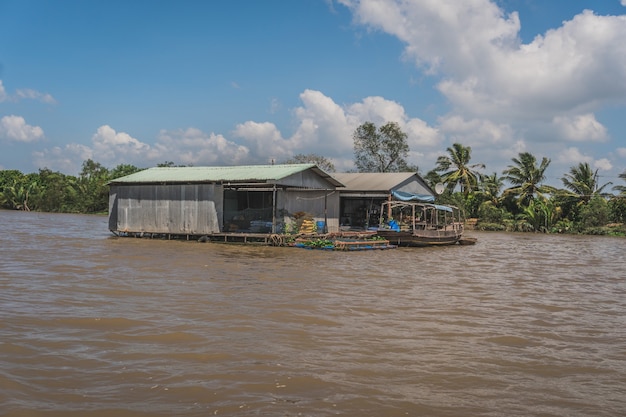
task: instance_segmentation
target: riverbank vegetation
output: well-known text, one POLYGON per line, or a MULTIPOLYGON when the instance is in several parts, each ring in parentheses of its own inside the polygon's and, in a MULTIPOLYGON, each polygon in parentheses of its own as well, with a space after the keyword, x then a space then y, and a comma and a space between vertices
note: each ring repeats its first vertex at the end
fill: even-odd
MULTIPOLYGON (((545 185, 546 172, 551 160, 544 157, 539 160, 529 152, 520 153, 502 173, 484 174, 485 164, 471 162, 471 147, 455 143, 437 161, 434 169, 422 176, 433 189, 441 183, 445 191, 437 197, 437 203, 458 206, 476 230, 617 235, 626 236, 626 171, 618 176, 625 184, 602 183, 601 178, 586 162, 579 163, 561 176, 562 188, 545 185)), ((0 170, 0 207, 7 209, 76 213, 106 213, 108 209, 108 181, 142 170, 134 165, 122 164, 110 169, 90 159, 83 162, 79 176, 68 175, 45 168, 36 173, 24 174, 17 170, 0 170)), ((368 121, 354 132, 355 165, 359 172, 376 172, 419 171, 417 167, 407 164, 405 158, 409 151, 405 135, 396 124, 389 123, 378 129, 368 121)), ((315 163, 329 171, 334 171, 333 163, 322 155, 299 155, 283 163, 315 163)), ((166 162, 157 166, 174 166, 173 162, 166 162)))
MULTIPOLYGON (((427 174, 430 185, 442 182, 446 187, 444 192, 437 200, 442 204, 451 204, 461 208, 476 230, 596 234, 626 236, 626 186, 616 185, 612 187, 613 193, 608 192, 611 182, 601 183, 597 170, 593 170, 586 161, 572 167, 561 179, 564 188, 553 187, 545 184, 545 172, 551 160, 544 157, 539 162, 535 156, 528 152, 520 153, 502 173, 483 174, 473 169, 483 164, 470 165, 471 148, 457 144, 448 149, 449 157, 440 157, 436 168, 427 174)), ((619 175, 620 180, 626 180, 626 171, 619 175)))

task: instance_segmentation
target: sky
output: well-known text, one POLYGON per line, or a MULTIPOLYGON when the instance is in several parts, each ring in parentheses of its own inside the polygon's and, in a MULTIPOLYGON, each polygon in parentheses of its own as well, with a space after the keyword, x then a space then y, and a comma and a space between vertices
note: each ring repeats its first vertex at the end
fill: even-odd
POLYGON ((227 1, 77 0, 0 0, 0 169, 16 169, 28 174, 45 168, 76 176, 89 158, 111 169, 122 163, 145 168, 169 161, 177 165, 212 166, 280 163, 297 154, 318 154, 331 160, 338 171, 354 170, 353 133, 360 124, 396 122, 408 136, 409 160, 425 175, 455 142, 472 148, 471 163, 486 164, 483 174, 502 173, 522 151, 551 159, 546 182, 557 187, 570 168, 584 161, 599 172, 600 181, 623 185, 618 175, 626 171, 626 0, 231 0, 227 1))

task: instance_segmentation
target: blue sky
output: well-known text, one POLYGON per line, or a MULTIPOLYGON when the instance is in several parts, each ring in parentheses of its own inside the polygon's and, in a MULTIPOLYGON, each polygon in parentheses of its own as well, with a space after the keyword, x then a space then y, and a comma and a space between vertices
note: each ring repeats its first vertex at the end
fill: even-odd
POLYGON ((353 169, 352 132, 367 120, 380 125, 393 120, 407 133, 411 152, 409 159, 423 174, 434 167, 437 157, 456 141, 472 148, 472 162, 487 164, 484 173, 501 172, 520 151, 552 159, 547 181, 556 185, 569 168, 583 161, 598 169, 603 181, 623 182, 616 177, 626 168, 626 0, 437 0, 302 0, 158 1, 0 0, 0 168, 32 172, 45 168, 77 175, 83 161, 90 158, 110 168, 123 163, 145 168, 167 161, 198 166, 280 162, 297 153, 316 153, 331 159, 340 172, 353 169))

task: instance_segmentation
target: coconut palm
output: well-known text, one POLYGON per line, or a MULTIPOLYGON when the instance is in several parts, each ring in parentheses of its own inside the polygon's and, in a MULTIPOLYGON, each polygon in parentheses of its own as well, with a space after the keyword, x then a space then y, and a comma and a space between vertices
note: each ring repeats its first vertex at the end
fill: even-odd
POLYGON ((481 181, 479 186, 480 192, 485 201, 488 201, 495 205, 499 204, 501 197, 500 193, 503 186, 503 178, 498 176, 499 175, 495 172, 491 175, 486 175, 482 177, 481 181))
POLYGON ((511 158, 515 165, 510 165, 503 171, 504 179, 510 182, 513 186, 504 191, 504 195, 512 195, 517 198, 518 204, 522 207, 528 206, 533 199, 537 196, 541 197, 545 199, 545 194, 556 191, 553 187, 543 185, 542 183, 545 179, 545 172, 551 161, 550 159, 543 157, 539 166, 537 166, 537 161, 535 156, 527 152, 519 153, 518 158, 511 158))
POLYGON ((456 143, 451 147, 447 148, 448 155, 442 155, 437 160, 437 164, 435 171, 442 173, 441 177, 444 183, 448 184, 449 188, 453 189, 460 183, 462 193, 467 197, 470 191, 477 188, 478 180, 481 175, 476 169, 485 169, 485 164, 469 164, 471 157, 471 147, 456 143))
POLYGON ((516 230, 523 231, 532 231, 549 232, 554 225, 559 219, 562 213, 561 209, 552 201, 548 199, 532 199, 527 206, 523 207, 522 212, 516 216, 517 221, 516 230))
MULTIPOLYGON (((626 195, 626 186, 618 185, 613 187, 613 190, 618 191, 619 191, 621 195, 626 195)), ((619 178, 626 180, 626 171, 622 172, 624 173, 619 174, 619 178)))
POLYGON ((562 178, 562 181, 565 187, 582 202, 586 203, 590 201, 593 196, 603 195, 603 191, 607 186, 612 184, 611 181, 600 186, 598 182, 598 170, 593 171, 587 162, 584 163, 581 163, 577 166, 571 167, 569 173, 562 178))

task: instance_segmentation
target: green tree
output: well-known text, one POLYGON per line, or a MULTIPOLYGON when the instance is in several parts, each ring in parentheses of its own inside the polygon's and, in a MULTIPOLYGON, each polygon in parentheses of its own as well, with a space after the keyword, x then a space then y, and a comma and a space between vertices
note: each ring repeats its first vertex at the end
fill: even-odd
POLYGON ((109 177, 109 171, 99 163, 89 159, 83 162, 82 170, 78 178, 77 187, 79 191, 81 202, 81 212, 92 213, 106 211, 108 208, 108 188, 107 184, 109 177))
POLYGON ((617 223, 626 223, 626 196, 613 196, 608 202, 609 207, 610 211, 610 221, 617 223))
POLYGON ((537 196, 545 198, 545 194, 553 192, 555 188, 541 184, 545 179, 545 172, 551 161, 545 156, 537 167, 537 161, 535 156, 527 152, 519 153, 519 158, 511 158, 515 165, 510 165, 503 171, 504 179, 510 182, 513 186, 505 190, 503 194, 513 196, 520 207, 527 207, 537 196))
POLYGON ((477 192, 473 193, 477 201, 477 208, 476 213, 481 223, 501 224, 506 216, 506 212, 501 206, 502 197, 501 196, 501 191, 503 187, 503 178, 494 172, 492 175, 482 175, 479 183, 477 192))
POLYGON ((42 211, 53 212, 78 212, 80 208, 78 204, 76 184, 76 178, 72 176, 68 176, 58 172, 54 172, 47 168, 39 169, 39 183, 41 187, 41 192, 38 197, 37 202, 37 209, 42 211))
POLYGON ((470 164, 471 154, 471 147, 456 143, 451 147, 447 148, 448 155, 443 155, 438 158, 435 170, 442 173, 442 180, 447 184, 449 188, 454 189, 457 185, 461 185, 461 191, 466 198, 472 190, 477 188, 479 178, 481 174, 476 170, 485 168, 484 164, 470 164))
POLYGON ((141 169, 133 165, 127 164, 119 164, 109 172, 108 179, 111 180, 125 176, 141 171, 141 169))
POLYGON ((397 123, 393 122, 389 122, 378 129, 372 122, 366 122, 358 127, 353 134, 355 163, 358 172, 390 172, 417 171, 407 163, 406 159, 410 150, 407 141, 407 134, 402 131, 397 123))
POLYGON ((517 217, 518 221, 518 229, 521 231, 532 231, 549 232, 553 226, 560 218, 560 208, 554 204, 551 200, 545 199, 531 199, 528 204, 522 208, 522 212, 517 217))
POLYGON ((479 193, 482 197, 483 201, 487 202, 488 201, 492 203, 492 205, 497 206, 501 203, 501 191, 504 185, 504 181, 502 177, 498 176, 498 174, 494 172, 492 175, 486 175, 482 176, 479 186, 479 193))
POLYGON ((600 186, 598 180, 598 170, 593 171, 587 162, 579 163, 578 166, 571 167, 569 172, 561 179, 566 189, 570 191, 572 195, 576 197, 580 202, 585 203, 589 202, 591 198, 597 195, 602 195, 603 191, 607 186, 613 184, 609 182, 600 186))
POLYGON ((310 154, 297 154, 290 158, 285 161, 284 164, 299 164, 310 163, 315 164, 321 169, 327 172, 335 172, 335 167, 333 163, 328 158, 312 153, 310 154))
POLYGON ((424 177, 423 178, 430 187, 434 189, 438 183, 443 183, 443 181, 441 175, 434 169, 429 171, 428 171, 424 177))
POLYGON ((15 190, 9 188, 14 187, 18 184, 22 183, 24 179, 24 174, 17 170, 2 170, 0 173, 0 207, 10 209, 15 209, 15 190))
POLYGON ((0 170, 0 192, 4 186, 13 184, 16 180, 20 180, 24 178, 24 174, 18 170, 0 170))
POLYGON ((605 198, 596 195, 581 209, 580 218, 580 225, 583 230, 593 228, 604 226, 609 223, 611 214, 609 206, 605 198))
POLYGON ((39 191, 39 188, 36 179, 32 178, 32 176, 25 176, 21 178, 14 178, 10 184, 7 184, 3 187, 0 199, 3 207, 11 209, 26 211, 31 211, 30 198, 36 196, 39 191))
MULTIPOLYGON (((614 192, 615 191, 619 191, 621 195, 626 195, 626 186, 621 185, 617 185, 613 187, 614 192)), ((619 174, 619 178, 626 180, 626 169, 623 173, 619 174)))

